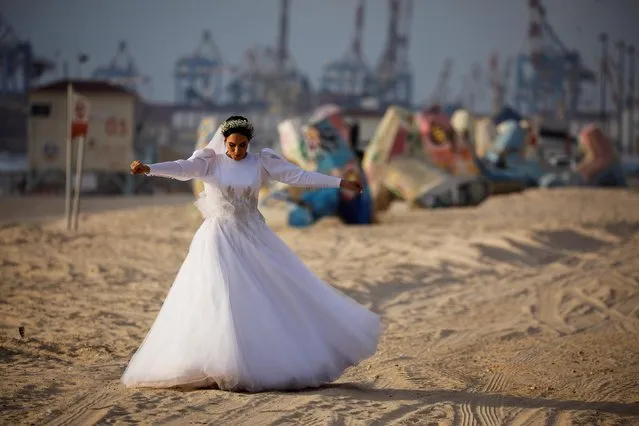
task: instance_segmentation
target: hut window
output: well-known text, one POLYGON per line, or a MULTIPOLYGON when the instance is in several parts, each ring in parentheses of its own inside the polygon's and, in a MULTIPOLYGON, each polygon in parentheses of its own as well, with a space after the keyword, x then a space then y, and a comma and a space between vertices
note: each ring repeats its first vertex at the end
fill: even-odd
POLYGON ((50 117, 51 113, 51 104, 47 103, 33 103, 35 104, 31 104, 31 116, 38 117, 50 117))

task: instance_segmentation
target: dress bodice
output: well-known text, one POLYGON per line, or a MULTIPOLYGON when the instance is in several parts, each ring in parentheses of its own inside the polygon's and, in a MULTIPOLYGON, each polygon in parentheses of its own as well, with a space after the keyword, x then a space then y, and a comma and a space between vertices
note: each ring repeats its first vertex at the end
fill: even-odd
POLYGON ((264 179, 259 157, 250 153, 242 161, 236 161, 224 155, 218 155, 211 159, 211 173, 201 178, 204 184, 204 192, 196 203, 205 218, 228 219, 232 218, 245 222, 252 217, 263 220, 258 208, 258 195, 264 179))

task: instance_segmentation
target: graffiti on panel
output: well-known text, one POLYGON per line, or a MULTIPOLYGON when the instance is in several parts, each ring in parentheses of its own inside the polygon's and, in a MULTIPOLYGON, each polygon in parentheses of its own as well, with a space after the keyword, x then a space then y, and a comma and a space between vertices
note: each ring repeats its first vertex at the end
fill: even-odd
POLYGON ((448 117, 440 114, 424 113, 420 113, 417 117, 425 153, 431 160, 436 165, 451 174, 461 176, 469 175, 472 176, 478 175, 479 172, 475 164, 471 145, 463 138, 459 137, 453 128, 448 117))

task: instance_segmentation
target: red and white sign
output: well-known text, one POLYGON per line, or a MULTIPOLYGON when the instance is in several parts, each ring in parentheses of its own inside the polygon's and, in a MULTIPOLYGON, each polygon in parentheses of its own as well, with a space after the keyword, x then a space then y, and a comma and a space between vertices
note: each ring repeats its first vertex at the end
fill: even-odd
POLYGON ((82 137, 86 138, 88 131, 88 125, 90 113, 90 103, 86 97, 76 93, 73 93, 72 102, 73 112, 71 124, 71 128, 72 138, 82 137))

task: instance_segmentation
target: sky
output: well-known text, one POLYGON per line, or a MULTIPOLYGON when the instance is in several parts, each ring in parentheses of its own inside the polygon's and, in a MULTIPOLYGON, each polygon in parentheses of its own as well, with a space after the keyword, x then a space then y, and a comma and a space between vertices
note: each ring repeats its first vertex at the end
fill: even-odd
MULTIPOLYGON (((140 72, 150 77, 153 84, 145 90, 144 95, 156 101, 171 101, 175 98, 173 68, 176 58, 194 51, 204 29, 210 30, 226 63, 238 64, 245 50, 255 44, 272 45, 276 44, 279 9, 279 0, 0 0, 0 11, 19 37, 31 41, 37 54, 53 58, 57 50, 69 62, 72 75, 77 72, 76 55, 80 52, 90 54, 90 60, 81 71, 85 77, 97 66, 107 63, 115 54, 119 40, 126 40, 140 72)), ((448 57, 454 61, 449 83, 452 98, 457 96, 474 63, 486 66, 488 56, 495 51, 503 58, 512 57, 527 48, 528 0, 415 0, 411 25, 410 59, 415 81, 414 101, 418 104, 430 97, 444 62, 448 57)), ((613 42, 619 40, 639 46, 639 0, 544 0, 548 19, 565 45, 580 51, 586 64, 595 69, 600 53, 599 32, 607 32, 613 42)), ((291 0, 289 50, 298 67, 309 75, 314 85, 318 84, 324 64, 347 53, 354 30, 355 0, 291 0)), ((366 0, 363 46, 365 59, 371 66, 377 62, 385 44, 389 3, 385 0, 366 0)))

